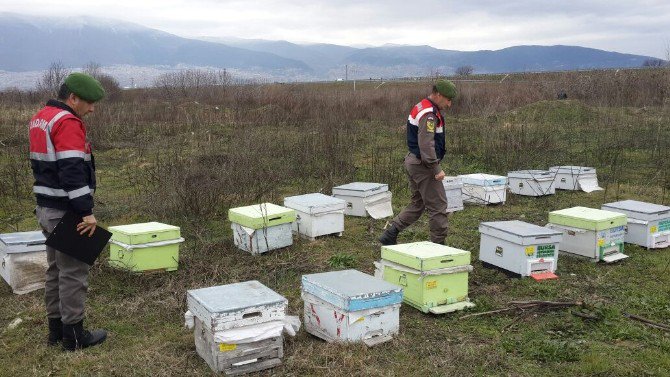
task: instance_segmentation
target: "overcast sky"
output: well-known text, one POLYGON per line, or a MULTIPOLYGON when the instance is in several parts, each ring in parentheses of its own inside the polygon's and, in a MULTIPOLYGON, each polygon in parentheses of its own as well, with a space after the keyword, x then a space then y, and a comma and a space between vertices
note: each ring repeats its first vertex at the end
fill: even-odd
POLYGON ((382 45, 387 43, 419 45, 425 44, 444 49, 465 50, 495 49, 524 44, 552 45, 557 44, 576 45, 614 51, 663 57, 670 53, 670 0, 639 0, 635 1, 605 0, 562 1, 524 0, 441 1, 433 0, 375 0, 369 1, 331 0, 296 0, 288 2, 269 0, 256 1, 194 0, 106 0, 86 1, 0 0, 0 11, 47 16, 62 16, 83 15, 124 20, 186 37, 203 36, 253 38, 298 42, 329 43, 348 45, 382 45))

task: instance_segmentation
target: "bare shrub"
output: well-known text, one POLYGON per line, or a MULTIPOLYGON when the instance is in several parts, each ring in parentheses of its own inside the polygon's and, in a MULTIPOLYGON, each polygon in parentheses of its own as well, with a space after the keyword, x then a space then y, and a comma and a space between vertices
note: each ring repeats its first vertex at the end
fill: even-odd
POLYGON ((52 62, 49 67, 42 75, 37 84, 37 91, 45 95, 52 97, 56 97, 59 89, 65 78, 71 72, 63 64, 60 60, 56 62, 52 62))

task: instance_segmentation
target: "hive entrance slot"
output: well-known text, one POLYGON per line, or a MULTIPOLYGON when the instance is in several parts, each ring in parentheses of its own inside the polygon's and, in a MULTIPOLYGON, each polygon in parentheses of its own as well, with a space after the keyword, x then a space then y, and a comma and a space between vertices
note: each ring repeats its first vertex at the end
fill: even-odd
POLYGON ((252 313, 247 313, 243 314, 242 318, 245 319, 247 319, 257 317, 261 317, 262 315, 262 313, 260 312, 250 312, 252 313))

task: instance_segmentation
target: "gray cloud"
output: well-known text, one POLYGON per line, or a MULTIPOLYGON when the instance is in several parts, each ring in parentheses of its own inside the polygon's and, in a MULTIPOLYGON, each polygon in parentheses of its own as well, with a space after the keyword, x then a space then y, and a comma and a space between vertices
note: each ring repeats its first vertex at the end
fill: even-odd
POLYGON ((381 45, 387 43, 414 44, 426 44, 445 49, 497 49, 520 44, 569 44, 663 57, 670 37, 670 2, 657 0, 621 1, 592 0, 563 2, 536 0, 514 1, 484 0, 474 1, 404 0, 368 1, 334 0, 330 1, 300 0, 289 2, 275 0, 247 1, 190 0, 147 0, 143 1, 111 0, 100 0, 93 2, 71 0, 65 8, 62 4, 43 0, 30 0, 20 1, 0 0, 0 9, 13 12, 63 16, 77 14, 122 19, 187 37, 206 36, 233 36, 245 38, 280 39, 298 42, 381 45))

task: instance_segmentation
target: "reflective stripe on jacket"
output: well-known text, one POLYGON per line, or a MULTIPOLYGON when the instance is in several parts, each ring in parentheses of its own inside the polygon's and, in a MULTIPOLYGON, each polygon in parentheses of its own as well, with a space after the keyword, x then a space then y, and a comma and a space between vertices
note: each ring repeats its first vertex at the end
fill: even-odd
POLYGON ((419 141, 419 129, 420 121, 425 117, 431 114, 438 120, 434 127, 434 146, 435 152, 438 162, 442 160, 446 151, 445 147, 444 120, 437 105, 426 98, 414 106, 409 115, 407 122, 407 143, 409 151, 420 159, 424 160, 421 155, 419 141))
POLYGON ((70 209, 83 216, 92 214, 93 202, 93 194, 96 185, 94 160, 91 153, 91 148, 86 139, 86 128, 81 119, 76 116, 71 108, 59 101, 50 100, 45 107, 34 116, 29 124, 30 142, 30 159, 35 181, 33 191, 40 206, 65 210, 70 209))

